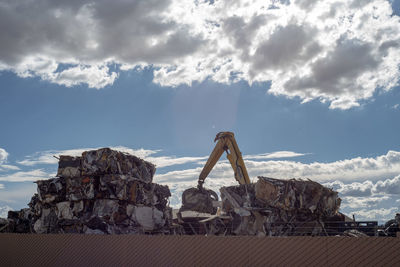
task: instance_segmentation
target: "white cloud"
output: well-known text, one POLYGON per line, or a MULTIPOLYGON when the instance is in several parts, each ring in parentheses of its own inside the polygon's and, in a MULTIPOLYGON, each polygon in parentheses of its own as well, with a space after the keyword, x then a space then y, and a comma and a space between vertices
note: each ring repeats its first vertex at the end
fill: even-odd
POLYGON ((361 183, 360 182, 344 183, 341 181, 328 182, 323 184, 323 185, 331 188, 339 192, 341 196, 362 197, 372 196, 372 191, 374 187, 374 183, 368 180, 361 183))
POLYGON ((382 177, 378 181, 374 182, 369 180, 367 180, 361 183, 359 182, 344 183, 344 182, 336 180, 336 181, 324 183, 324 185, 330 187, 339 192, 342 196, 361 197, 377 196, 378 195, 382 196, 393 195, 400 195, 400 174, 392 178, 386 179, 382 177))
POLYGON ((178 22, 178 18, 169 17, 165 14, 171 12, 171 1, 152 0, 148 1, 117 1, 113 2, 105 1, 97 1, 89 3, 71 2, 62 3, 46 0, 39 0, 34 3, 26 2, 4 2, 0 5, 1 25, 9 25, 1 31, 2 40, 0 56, 0 69, 12 70, 22 77, 37 76, 50 81, 68 86, 85 83, 90 87, 100 88, 113 83, 118 74, 114 71, 110 71, 108 67, 116 63, 121 64, 125 67, 153 64, 173 64, 176 60, 194 52, 203 42, 200 36, 193 33, 187 25, 178 22))
POLYGON ((7 160, 9 154, 8 153, 5 149, 1 148, 0 149, 0 171, 18 170, 20 169, 16 166, 11 165, 7 164, 3 164, 8 161, 7 160))
POLYGON ((0 164, 4 163, 7 159, 8 155, 8 153, 5 149, 1 148, 0 149, 0 164))
POLYGON ((73 67, 71 67, 63 71, 57 73, 53 73, 50 77, 46 78, 46 79, 58 84, 63 85, 69 87, 77 85, 84 83, 88 83, 88 87, 100 89, 108 85, 112 85, 117 77, 119 75, 115 72, 110 72, 108 67, 104 65, 102 66, 93 65, 91 66, 85 66, 80 65, 73 67))
POLYGON ((394 109, 399 109, 400 105, 400 104, 396 104, 391 107, 394 109))
POLYGON ((265 159, 284 158, 289 158, 303 156, 308 154, 294 152, 290 151, 277 151, 275 152, 262 154, 254 155, 246 155, 242 157, 246 160, 247 159, 252 160, 250 159, 257 160, 265 159))
POLYGON ((0 189, 4 189, 4 187, 5 189, 4 184, 0 184, 0 189))
POLYGON ((20 168, 16 166, 12 165, 11 165, 4 164, 0 165, 0 171, 16 170, 20 170, 20 168))
POLYGON ((50 174, 45 172, 41 169, 34 169, 36 170, 26 171, 21 171, 5 175, 0 176, 0 181, 15 182, 19 182, 32 181, 48 179, 50 178, 50 174))
POLYGON ((339 192, 339 197, 342 198, 341 208, 342 212, 349 214, 358 214, 358 219, 369 220, 377 220, 381 223, 394 217, 394 210, 400 211, 398 208, 393 207, 393 204, 398 203, 398 198, 400 194, 399 186, 400 182, 400 175, 399 175, 390 179, 382 179, 375 182, 370 181, 358 182, 348 182, 336 181, 322 184, 339 192))
POLYGON ((356 211, 355 211, 351 214, 355 214, 356 220, 360 221, 363 220, 376 220, 382 222, 387 221, 394 218, 395 214, 399 212, 399 208, 393 207, 389 208, 369 209, 363 209, 356 211))
POLYGON ((149 161, 155 164, 157 168, 161 168, 169 166, 186 164, 189 163, 197 163, 197 164, 203 160, 207 159, 209 157, 174 157, 164 156, 160 156, 158 157, 145 157, 145 160, 149 161))
POLYGON ((74 1, 62 2, 40 0, 33 2, 8 1, 0 4, 0 24, 5 25, 0 32, 2 39, 0 46, 0 70, 11 70, 23 77, 38 76, 45 80, 68 86, 86 83, 89 87, 100 88, 112 84, 121 71, 137 68, 154 67, 154 82, 164 86, 175 86, 208 79, 221 83, 231 83, 242 79, 250 83, 271 81, 270 94, 281 95, 292 98, 299 97, 303 103, 314 99, 330 103, 330 109, 346 109, 358 106, 379 90, 386 91, 397 85, 400 75, 399 65, 400 51, 400 21, 398 16, 394 15, 389 0, 361 1, 357 0, 295 1, 266 1, 240 0, 233 2, 228 0, 208 1, 153 0, 147 1, 99 1, 84 3, 74 1))
POLYGON ((358 197, 344 196, 344 197, 340 195, 342 199, 341 208, 359 209, 364 208, 369 208, 373 207, 377 208, 379 206, 377 205, 382 205, 382 202, 390 199, 390 197, 388 196, 367 197, 358 197))
POLYGON ((392 179, 387 179, 383 181, 378 181, 373 189, 375 193, 384 193, 389 194, 400 195, 400 174, 392 179))

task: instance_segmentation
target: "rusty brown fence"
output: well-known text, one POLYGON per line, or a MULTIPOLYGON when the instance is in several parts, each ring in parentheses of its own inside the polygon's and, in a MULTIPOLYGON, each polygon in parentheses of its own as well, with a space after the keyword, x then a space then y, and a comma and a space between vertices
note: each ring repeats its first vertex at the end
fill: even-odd
POLYGON ((179 236, 148 236, 126 235, 74 235, 0 234, 0 266, 400 266, 400 238, 371 237, 367 238, 333 237, 233 237, 179 236))

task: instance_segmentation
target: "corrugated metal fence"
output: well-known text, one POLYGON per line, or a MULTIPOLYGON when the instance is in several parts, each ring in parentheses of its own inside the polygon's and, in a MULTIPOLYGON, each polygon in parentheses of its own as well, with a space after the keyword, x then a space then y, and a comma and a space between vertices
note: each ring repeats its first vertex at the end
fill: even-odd
POLYGON ((101 235, 49 235, 0 234, 0 266, 400 266, 400 238, 380 238, 376 237, 362 238, 337 237, 233 237, 176 236, 101 235))

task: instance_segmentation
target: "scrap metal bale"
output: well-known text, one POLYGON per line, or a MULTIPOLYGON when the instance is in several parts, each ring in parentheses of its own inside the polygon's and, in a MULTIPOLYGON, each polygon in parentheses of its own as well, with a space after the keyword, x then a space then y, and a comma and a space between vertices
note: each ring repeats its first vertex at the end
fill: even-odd
POLYGON ((116 174, 120 174, 129 175, 134 177, 144 182, 151 183, 152 179, 155 172, 155 165, 149 162, 143 160, 135 156, 125 153, 113 150, 109 148, 104 148, 96 150, 88 151, 82 153, 82 171, 84 175, 116 174))
POLYGON ((37 185, 38 197, 41 202, 46 203, 53 203, 63 201, 65 200, 66 191, 65 180, 64 178, 51 178, 53 179, 43 180, 39 180, 35 182, 37 185))
POLYGON ((41 212, 41 216, 34 224, 33 228, 35 232, 39 234, 52 233, 58 233, 59 229, 57 213, 56 207, 49 207, 47 208, 43 208, 41 212))
POLYGON ((85 177, 66 178, 66 199, 70 201, 77 201, 87 199, 93 199, 95 198, 96 190, 96 185, 97 179, 94 177, 89 176, 85 176, 85 177))
POLYGON ((153 183, 145 183, 131 176, 115 174, 100 175, 99 182, 99 191, 97 196, 101 198, 114 199, 126 201, 130 203, 139 204, 150 206, 151 205, 156 206, 160 209, 165 209, 168 203, 168 199, 171 195, 169 188, 165 185, 161 185, 153 183))
POLYGON ((59 156, 59 165, 57 173, 57 177, 64 177, 66 178, 77 177, 81 176, 81 157, 76 157, 64 155, 59 156))
POLYGON ((74 216, 71 208, 71 203, 68 201, 64 201, 66 202, 60 202, 56 204, 57 209, 56 210, 58 219, 61 220, 63 219, 72 220, 74 216))
POLYGON ((131 217, 131 219, 135 221, 142 227, 144 231, 151 231, 156 230, 162 228, 165 224, 165 220, 164 213, 156 208, 154 207, 140 206, 136 206, 131 217))
POLYGON ((118 174, 106 174, 99 177, 99 193, 98 197, 102 198, 123 200, 132 202, 136 202, 137 193, 139 185, 143 183, 142 181, 138 179, 131 176, 118 174))
POLYGON ((92 215, 102 219, 106 222, 109 223, 114 223, 114 217, 118 211, 119 209, 119 205, 118 200, 102 199, 96 199, 94 203, 93 211, 92 215))
MULTIPOLYGON (((171 195, 168 185, 161 185, 154 183, 147 184, 145 183, 137 183, 135 196, 135 203, 144 205, 149 206, 154 206, 161 210, 166 209, 168 204, 168 199, 171 195)), ((134 198, 131 195, 130 198, 134 198)))
POLYGON ((323 220, 326 218, 336 215, 341 204, 336 192, 317 183, 309 180, 305 181, 292 179, 290 180, 282 180, 263 177, 259 177, 259 180, 253 184, 224 187, 220 189, 222 201, 222 206, 223 210, 232 216, 232 233, 238 235, 259 235, 280 236, 303 235, 326 235, 323 220))
POLYGON ((289 180, 282 180, 258 176, 259 179, 255 185, 255 194, 257 199, 269 206, 270 206, 286 210, 306 210, 326 216, 334 216, 338 211, 340 204, 340 198, 338 198, 338 193, 331 189, 327 188, 316 182, 309 180, 306 181, 293 179, 289 180))

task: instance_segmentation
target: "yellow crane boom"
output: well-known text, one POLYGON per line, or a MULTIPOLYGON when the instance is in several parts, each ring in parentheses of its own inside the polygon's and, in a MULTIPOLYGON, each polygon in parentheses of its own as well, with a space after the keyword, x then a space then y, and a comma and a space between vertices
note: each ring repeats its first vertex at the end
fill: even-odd
POLYGON ((198 184, 199 189, 202 189, 203 184, 208 175, 217 162, 220 158, 224 151, 227 153, 227 157, 234 171, 234 176, 237 181, 241 184, 250 184, 250 181, 248 173, 240 151, 236 141, 234 137, 234 133, 230 132, 219 132, 214 140, 214 142, 218 141, 208 159, 199 177, 198 184))

